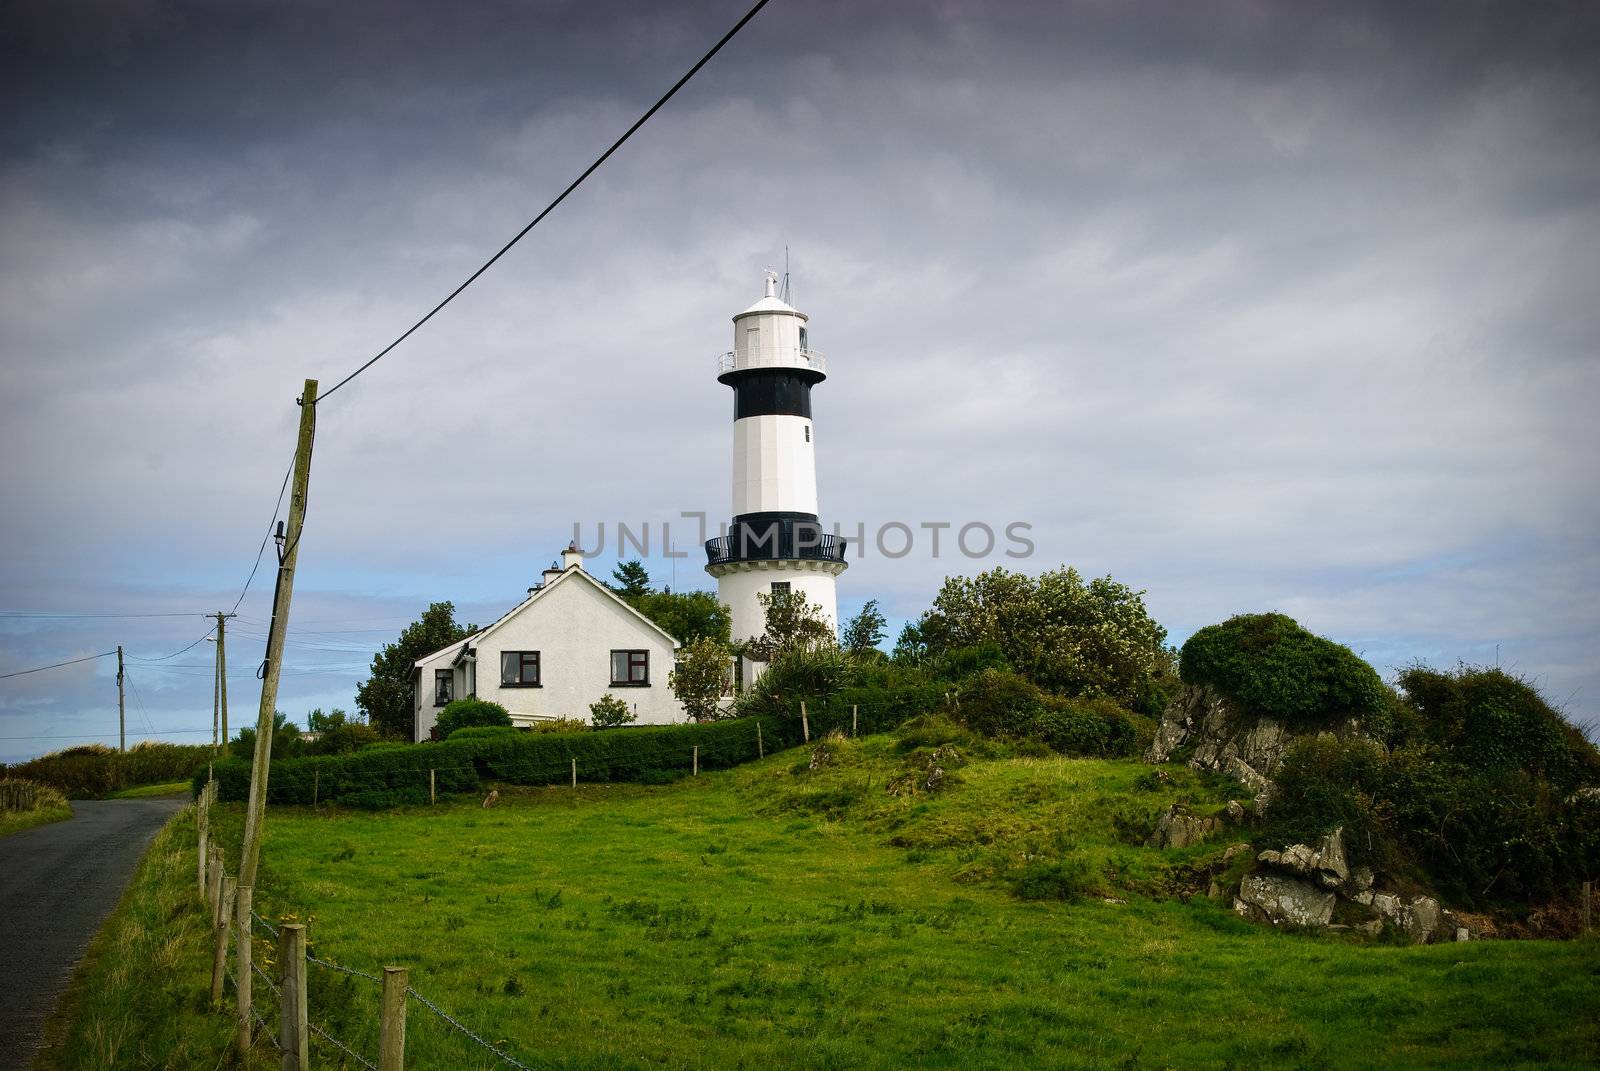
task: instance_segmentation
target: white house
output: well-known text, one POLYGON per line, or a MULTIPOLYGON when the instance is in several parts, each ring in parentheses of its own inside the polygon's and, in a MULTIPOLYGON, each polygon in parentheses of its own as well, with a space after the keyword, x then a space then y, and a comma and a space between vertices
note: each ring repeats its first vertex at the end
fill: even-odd
POLYGON ((684 711, 667 684, 679 643, 582 568, 582 555, 571 546, 562 555, 562 568, 546 570, 541 585, 530 590, 526 599, 488 627, 414 662, 414 739, 427 740, 443 706, 455 698, 474 696, 502 704, 519 727, 559 717, 588 719, 590 704, 608 693, 622 700, 635 712, 638 724, 666 724, 685 720, 684 711))

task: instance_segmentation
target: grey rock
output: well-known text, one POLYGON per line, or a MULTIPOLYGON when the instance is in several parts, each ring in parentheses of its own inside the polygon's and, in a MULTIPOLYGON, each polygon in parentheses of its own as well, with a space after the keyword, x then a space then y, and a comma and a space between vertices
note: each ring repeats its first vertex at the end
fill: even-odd
POLYGON ((1402 928, 1411 937, 1420 943, 1425 943, 1432 939, 1440 927, 1441 909, 1437 900, 1423 896, 1415 899, 1405 906, 1402 916, 1402 928))
POLYGON ((1455 940, 1458 942, 1464 942, 1470 940, 1470 933, 1468 929, 1464 927, 1457 927, 1455 931, 1455 940))
POLYGON ((1354 902, 1368 906, 1373 906, 1374 894, 1371 889, 1361 889, 1349 894, 1349 898, 1354 902))
POLYGON ((1243 804, 1236 800, 1229 800, 1226 806, 1226 813, 1230 821, 1236 824, 1242 824, 1245 820, 1247 816, 1247 811, 1243 804))
POLYGON ((1234 858, 1251 850, 1251 844, 1241 842, 1233 845, 1226 849, 1221 859, 1225 865, 1232 862, 1234 858))
POLYGON ((1335 899, 1334 894, 1320 890, 1305 882, 1279 874, 1263 873, 1250 875, 1244 878, 1234 902, 1234 910, 1242 916, 1281 925, 1285 923, 1310 927, 1325 927, 1331 919, 1335 899))
POLYGON ((1371 904, 1383 921, 1398 928, 1401 924, 1404 904, 1398 896, 1388 893, 1374 893, 1371 904))
POLYGON ((1201 817, 1190 814, 1180 805, 1174 805, 1160 817, 1154 830, 1146 840, 1146 847, 1165 848, 1181 848, 1198 843, 1219 829, 1222 824, 1214 817, 1201 817))
POLYGON ((1381 934, 1383 930, 1383 923, 1381 919, 1373 919, 1354 925, 1355 931, 1367 936, 1377 936, 1381 934))
POLYGON ((1338 827, 1325 837, 1316 851, 1315 876, 1318 883, 1328 888, 1338 889, 1350 879, 1351 875, 1347 862, 1342 836, 1342 827, 1338 827))
POLYGON ((1258 861, 1271 866, 1277 866, 1281 859, 1281 853, 1276 850, 1269 849, 1261 852, 1257 857, 1258 861))
MULTIPOLYGON (((1375 883, 1375 875, 1372 869, 1366 866, 1361 866, 1354 869, 1351 875, 1351 883, 1355 891, 1361 892, 1370 891, 1375 883)), ((1369 897, 1367 902, 1371 902, 1369 897)))
POLYGON ((1281 869, 1300 876, 1313 876, 1319 868, 1318 854, 1308 846, 1297 844, 1283 849, 1276 864, 1281 869))

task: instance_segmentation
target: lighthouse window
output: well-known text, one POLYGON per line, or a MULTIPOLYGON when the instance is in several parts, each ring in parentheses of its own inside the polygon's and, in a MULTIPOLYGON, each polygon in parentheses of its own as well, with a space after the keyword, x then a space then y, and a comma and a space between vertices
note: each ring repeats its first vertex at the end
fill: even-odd
POLYGON ((791 582, 771 582, 771 593, 774 595, 782 594, 787 595, 791 589, 791 582))
POLYGON ((808 350, 808 337, 807 328, 803 326, 799 328, 799 346, 802 351, 808 350))
POLYGON ((809 424, 804 427, 804 438, 807 443, 811 442, 811 428, 809 424))
POLYGON ((648 664, 649 652, 645 650, 611 650, 612 687, 637 687, 648 686, 648 664))

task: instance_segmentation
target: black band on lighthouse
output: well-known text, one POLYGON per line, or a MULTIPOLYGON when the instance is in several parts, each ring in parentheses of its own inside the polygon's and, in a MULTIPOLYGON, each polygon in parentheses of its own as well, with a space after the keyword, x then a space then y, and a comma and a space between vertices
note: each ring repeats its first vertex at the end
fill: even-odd
POLYGON ((789 415, 810 419, 812 415, 810 390, 813 377, 810 373, 789 369, 744 369, 730 382, 735 394, 735 420, 759 415, 789 415))

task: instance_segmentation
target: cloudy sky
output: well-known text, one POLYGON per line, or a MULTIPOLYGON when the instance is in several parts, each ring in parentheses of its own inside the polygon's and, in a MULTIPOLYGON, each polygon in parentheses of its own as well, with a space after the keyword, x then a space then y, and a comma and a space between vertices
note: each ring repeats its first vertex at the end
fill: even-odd
MULTIPOLYGON (((822 515, 870 542, 839 584, 845 613, 875 596, 898 622, 924 610, 943 576, 998 564, 1110 574, 1141 589, 1174 640, 1237 612, 1278 609, 1361 652, 1386 674, 1410 661, 1500 663, 1532 676, 1578 722, 1600 722, 1600 545, 1595 541, 1600 252, 1599 9, 1587 4, 1384 4, 844 3, 776 0, 610 163, 464 296, 389 357, 322 404, 282 709, 351 704, 372 649, 439 598, 481 622, 513 604, 579 525, 591 546, 603 521, 610 546, 590 566, 610 571, 618 522, 651 529, 657 579, 707 588, 683 512, 728 513, 731 405, 712 358, 732 345, 729 317, 760 295, 763 269, 785 264, 831 376, 815 395, 822 515), (1031 524, 1032 558, 967 559, 922 524, 1031 524), (885 559, 871 533, 896 520, 919 533, 912 554, 885 559), (674 523, 675 561, 662 556, 661 522, 674 523)), ((239 597, 291 455, 302 380, 333 383, 380 349, 520 228, 743 13, 745 3, 172 3, 165 0, 35 0, 0 11, 0 673, 127 646, 131 734, 209 739, 210 644, 171 658, 239 597)), ((115 735, 114 658, 0 681, 0 760, 115 735)), ((229 635, 235 724, 252 715, 271 589, 270 553, 229 635)))

